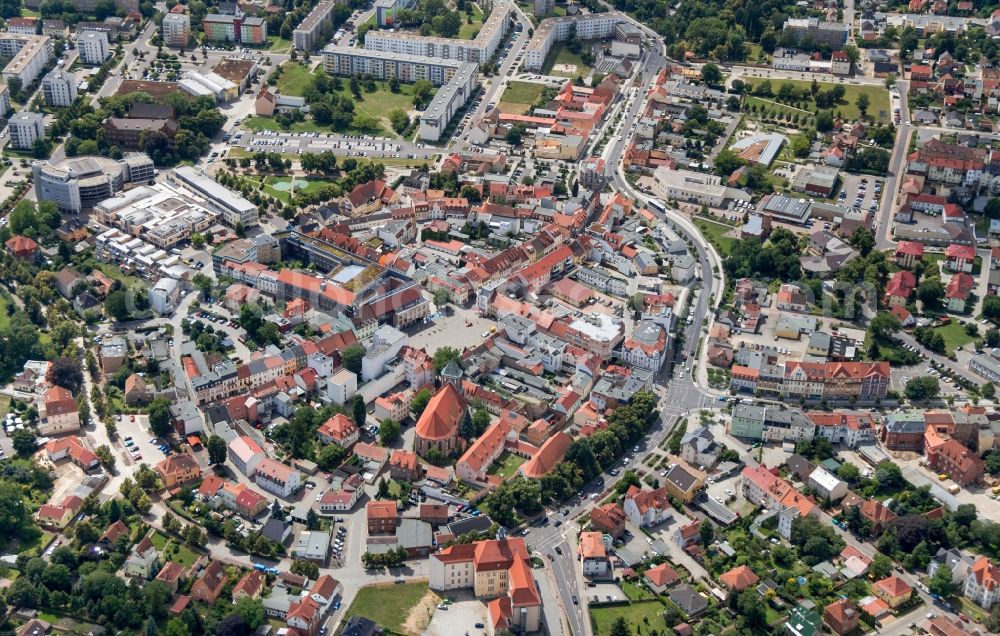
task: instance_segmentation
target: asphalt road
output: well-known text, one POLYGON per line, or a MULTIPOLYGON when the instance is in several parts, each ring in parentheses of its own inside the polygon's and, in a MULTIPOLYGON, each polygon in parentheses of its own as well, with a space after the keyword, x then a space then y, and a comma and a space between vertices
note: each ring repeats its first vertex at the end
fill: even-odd
POLYGON ((876 243, 878 249, 886 249, 894 244, 890 236, 892 222, 892 210, 899 186, 904 162, 909 145, 909 141, 912 129, 908 107, 908 94, 909 82, 900 79, 897 83, 901 118, 898 128, 896 142, 891 157, 884 193, 875 227, 876 243))

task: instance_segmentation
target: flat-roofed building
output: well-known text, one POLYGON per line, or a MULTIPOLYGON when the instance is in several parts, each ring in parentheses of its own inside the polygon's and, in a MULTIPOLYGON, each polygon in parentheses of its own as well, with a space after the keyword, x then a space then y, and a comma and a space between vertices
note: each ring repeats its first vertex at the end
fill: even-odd
POLYGON ((53 56, 54 50, 50 37, 41 35, 30 35, 11 33, 2 33, 0 37, 0 57, 7 57, 11 58, 1 73, 7 82, 16 77, 21 81, 23 86, 27 87, 33 83, 43 71, 53 56))
POLYGON ((86 31, 77 35, 77 44, 80 57, 85 64, 99 66, 103 64, 111 55, 110 44, 106 33, 95 31, 86 31))
POLYGON ((43 79, 42 86, 46 105, 57 107, 68 107, 77 99, 77 87, 78 81, 75 75, 58 68, 48 73, 43 79))
POLYGON ((336 3, 331 0, 323 0, 316 5, 293 32, 293 42, 296 49, 304 51, 312 51, 319 47, 329 35, 329 31, 332 27, 332 14, 336 3))
POLYGON ((23 150, 31 150, 37 139, 44 139, 45 135, 43 114, 21 110, 9 119, 9 127, 12 148, 23 150))
POLYGON ((205 198, 210 207, 216 209, 221 213, 223 221, 232 227, 239 225, 245 229, 259 225, 258 207, 249 201, 241 195, 221 185, 200 171, 190 166, 183 166, 176 169, 172 174, 176 182, 205 198))
POLYGON ((163 41, 168 47, 175 48, 183 48, 187 47, 190 39, 191 31, 190 15, 183 13, 167 13, 164 17, 161 25, 161 29, 163 41))
POLYGON ((627 21, 620 12, 593 13, 549 18, 541 21, 525 49, 524 68, 529 71, 540 71, 553 45, 558 42, 566 40, 574 29, 577 37, 582 40, 607 39, 615 36, 618 24, 627 21))
POLYGON ((659 166, 653 174, 656 180, 655 189, 659 189, 664 198, 693 202, 714 207, 723 207, 726 200, 739 200, 750 201, 750 195, 744 190, 723 185, 720 177, 713 175, 684 170, 672 170, 665 166, 659 166))

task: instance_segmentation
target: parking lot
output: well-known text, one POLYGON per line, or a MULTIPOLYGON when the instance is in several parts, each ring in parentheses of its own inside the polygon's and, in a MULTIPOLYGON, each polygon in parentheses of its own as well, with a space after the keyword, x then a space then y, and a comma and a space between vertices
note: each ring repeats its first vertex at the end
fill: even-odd
POLYGON ((118 414, 116 424, 119 437, 113 442, 128 451, 125 455, 130 457, 125 462, 134 463, 144 463, 151 466, 161 461, 171 452, 163 440, 153 436, 148 426, 148 416, 144 414, 129 415, 125 414, 118 414))
MULTIPOLYGON (((424 632, 424 636, 455 636, 459 634, 468 634, 472 636, 480 634, 486 634, 485 627, 487 620, 487 612, 485 604, 480 600, 471 599, 454 602, 444 608, 435 609, 430 623, 424 632)), ((455 594, 451 591, 450 596, 455 594)))
POLYGON ((841 205, 856 207, 864 211, 876 212, 880 204, 884 186, 884 179, 876 178, 869 176, 862 176, 846 173, 842 173, 843 184, 838 195, 837 203, 841 205))
POLYGON ((415 144, 402 140, 313 132, 298 132, 254 131, 236 131, 228 143, 243 148, 250 152, 264 151, 298 155, 312 153, 332 152, 341 156, 430 160, 434 158, 435 150, 422 143, 415 144))

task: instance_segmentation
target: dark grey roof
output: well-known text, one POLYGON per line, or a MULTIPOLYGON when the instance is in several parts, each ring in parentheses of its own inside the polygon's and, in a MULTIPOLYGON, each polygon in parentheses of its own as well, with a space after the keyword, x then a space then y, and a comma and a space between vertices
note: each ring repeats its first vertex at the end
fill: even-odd
POLYGON ((341 636, 373 636, 381 631, 376 623, 364 617, 356 616, 349 619, 341 632, 341 636))
POLYGON ((708 606, 708 601, 702 596, 698 592, 695 588, 686 583, 680 585, 669 592, 668 597, 675 603, 687 614, 696 614, 704 610, 708 606))
POLYGON ((492 526, 493 522, 487 515, 481 515, 476 517, 471 517, 454 522, 448 525, 449 532, 456 536, 471 532, 485 532, 492 526))
POLYGON ((666 480, 672 483, 682 492, 689 492, 697 485, 697 478, 685 470, 678 464, 669 471, 665 477, 666 480))

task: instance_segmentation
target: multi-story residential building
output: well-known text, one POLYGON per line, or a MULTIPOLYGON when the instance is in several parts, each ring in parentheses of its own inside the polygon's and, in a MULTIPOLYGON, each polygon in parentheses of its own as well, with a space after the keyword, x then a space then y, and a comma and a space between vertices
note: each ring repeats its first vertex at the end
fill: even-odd
POLYGON ((184 48, 188 46, 191 34, 191 28, 190 15, 185 13, 167 13, 164 17, 161 26, 163 40, 165 45, 172 48, 184 48))
POLYGON ((258 465, 266 456, 262 447, 252 438, 248 436, 241 436, 232 440, 228 446, 228 457, 237 469, 249 478, 253 478, 258 465))
POLYGON ((415 33, 385 30, 371 30, 366 34, 364 43, 365 49, 378 52, 446 59, 483 64, 494 57, 510 25, 510 16, 513 4, 510 0, 495 0, 492 10, 475 39, 471 40, 424 36, 415 33))
MULTIPOLYGON (((488 472, 491 465, 504 452, 508 439, 513 435, 516 441, 516 433, 512 432, 511 427, 501 418, 489 427, 485 432, 472 442, 455 465, 455 474, 457 478, 465 483, 484 486, 490 483, 488 472)), ((494 477, 492 485, 498 485, 499 478, 494 477)))
POLYGON ((820 412, 808 412, 804 414, 816 425, 816 434, 829 440, 833 443, 840 443, 852 448, 874 441, 875 433, 875 422, 871 415, 865 412, 836 412, 832 413, 820 412))
POLYGON ((57 68, 47 74, 43 79, 42 87, 46 105, 57 107, 66 107, 71 105, 77 99, 77 87, 78 81, 75 75, 57 68))
POLYGON ((928 467, 936 473, 946 474, 956 483, 965 486, 979 482, 983 476, 985 468, 985 462, 974 452, 957 440, 952 438, 947 440, 933 448, 927 447, 926 455, 928 467))
POLYGON ((988 557, 982 556, 974 564, 966 576, 962 589, 962 595, 989 610, 1000 598, 1000 569, 992 563, 988 557))
POLYGON ((829 22, 821 21, 815 17, 808 18, 787 18, 784 24, 783 31, 791 33, 797 42, 808 36, 814 44, 819 45, 825 44, 833 48, 839 48, 846 44, 849 31, 848 26, 838 22, 829 22))
POLYGON ((797 518, 809 515, 817 517, 820 513, 820 508, 798 492, 786 481, 762 465, 747 467, 741 472, 741 488, 745 498, 755 504, 760 505, 778 512, 778 532, 786 539, 790 538, 792 524, 797 518))
MULTIPOLYGON (((433 57, 369 48, 360 49, 330 45, 323 50, 324 68, 328 73, 347 76, 370 75, 378 79, 387 79, 394 77, 403 82, 413 82, 424 78, 440 88, 421 115, 420 137, 435 142, 447 126, 454 114, 465 105, 478 83, 478 68, 476 64, 452 57, 433 57)), ((370 31, 366 41, 370 40, 375 31, 370 31)), ((404 34, 395 33, 387 35, 399 37, 404 34)))
POLYGON ((360 430, 351 419, 342 414, 338 413, 319 426, 317 430, 317 435, 321 441, 327 444, 334 444, 346 449, 348 449, 358 441, 360 434, 360 430))
POLYGON ((258 485, 265 490, 283 498, 287 498, 301 487, 301 474, 293 468, 269 458, 265 457, 258 462, 255 473, 255 480, 258 485))
POLYGON ((615 538, 619 537, 624 532, 625 526, 626 514, 620 504, 612 502, 604 505, 594 507, 591 512, 591 527, 615 538))
POLYGON ((0 57, 7 57, 12 58, 2 71, 3 78, 9 82, 13 78, 18 78, 24 87, 29 87, 42 73, 54 54, 54 48, 50 37, 42 35, 30 35, 10 33, 1 33, 0 38, 0 57))
POLYGON ((491 624, 498 628, 519 632, 535 632, 540 628, 541 599, 531 573, 528 552, 521 537, 516 539, 490 540, 452 546, 441 550, 429 558, 429 585, 432 590, 443 591, 471 588, 476 598, 491 599, 487 603, 491 624))
POLYGON ((323 40, 329 37, 329 32, 332 26, 332 13, 336 3, 332 0, 323 0, 316 5, 293 32, 293 42, 296 49, 303 51, 313 51, 323 44, 323 40))
POLYGON ((173 490, 201 478, 202 472, 198 463, 190 453, 182 453, 169 456, 157 464, 155 468, 166 490, 173 490))
POLYGON ((624 513, 630 522, 639 527, 647 527, 654 526, 668 519, 672 510, 668 493, 664 487, 653 490, 643 490, 631 485, 625 495, 623 506, 624 513))
POLYGON ((44 120, 42 114, 26 111, 20 111, 11 117, 8 122, 12 148, 20 150, 31 150, 36 140, 45 138, 44 120))
POLYGON ((103 32, 91 31, 87 31, 77 35, 77 45, 80 57, 85 64, 99 66, 103 64, 111 55, 111 51, 107 35, 103 32))
POLYGON ((622 358, 627 364, 656 371, 660 370, 665 360, 669 357, 670 345, 670 337, 666 329, 658 323, 647 320, 642 320, 636 324, 632 334, 622 342, 622 358))
POLYGON ((926 426, 924 412, 919 410, 910 410, 887 415, 885 422, 879 432, 880 441, 888 449, 897 452, 901 451, 922 452, 924 448, 924 441, 926 426))
POLYGON ((724 447, 716 442, 714 436, 707 426, 700 426, 690 431, 686 432, 681 441, 681 457, 691 465, 709 467, 713 466, 724 447))
POLYGON ((848 489, 847 483, 837 477, 822 467, 818 467, 810 473, 808 481, 810 488, 819 498, 828 499, 832 501, 838 501, 847 495, 848 489))
POLYGON ((604 13, 591 13, 549 18, 541 21, 525 49, 524 68, 529 71, 540 71, 553 45, 558 42, 568 39, 571 33, 575 33, 578 38, 589 40, 613 38, 618 23, 627 21, 619 12, 606 12, 604 13))
POLYGON ((369 535, 386 535, 395 534, 398 521, 398 512, 396 502, 389 500, 383 500, 381 501, 370 501, 366 506, 367 527, 369 535))
POLYGON ((267 22, 262 18, 246 16, 238 10, 235 14, 228 15, 216 14, 207 14, 203 19, 203 29, 207 40, 215 42, 236 42, 252 45, 260 45, 267 42, 267 22))
POLYGON ((39 416, 39 433, 48 436, 78 431, 80 427, 80 422, 76 399, 72 395, 70 391, 60 386, 53 386, 44 392, 40 403, 39 416))
POLYGON ((600 532, 580 532, 578 552, 584 576, 593 577, 604 577, 611 568, 608 556, 609 546, 605 544, 604 535, 600 532))

